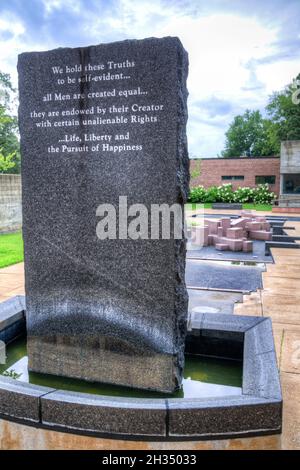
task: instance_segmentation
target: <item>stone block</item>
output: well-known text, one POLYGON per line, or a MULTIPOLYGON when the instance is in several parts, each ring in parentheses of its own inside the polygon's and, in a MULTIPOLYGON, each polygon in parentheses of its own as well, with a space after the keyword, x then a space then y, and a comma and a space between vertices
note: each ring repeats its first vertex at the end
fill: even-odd
POLYGON ((253 212, 250 210, 242 210, 241 213, 241 217, 243 217, 252 218, 253 216, 253 212))
POLYGON ((220 224, 219 220, 215 220, 205 219, 203 223, 209 227, 209 234, 213 234, 217 235, 218 229, 218 228, 220 225, 220 224))
POLYGON ((217 250, 224 251, 228 250, 229 249, 229 245, 227 244, 221 243, 217 243, 215 246, 217 250))
POLYGON ((261 223, 259 222, 254 221, 250 222, 247 222, 245 228, 249 231, 254 231, 261 230, 261 223))
POLYGON ((206 224, 203 229, 203 246, 208 246, 208 242, 209 228, 206 224))
POLYGON ((224 230, 222 226, 220 227, 218 227, 217 233, 218 237, 223 237, 224 233, 223 234, 224 230))
POLYGON ((219 243, 220 243, 228 245, 228 249, 231 251, 242 251, 243 245, 243 240, 241 239, 234 239, 226 237, 222 237, 216 242, 219 243))
POLYGON ((266 222, 261 222, 261 229, 266 231, 270 231, 271 227, 270 223, 266 222))
POLYGON ((243 229, 239 227, 234 227, 236 228, 231 228, 227 229, 226 237, 228 238, 235 239, 241 239, 243 236, 243 229))
POLYGON ((218 237, 216 234, 209 234, 208 237, 208 245, 215 245, 217 243, 218 237))
POLYGON ((242 251, 243 247, 243 241, 240 239, 229 239, 228 242, 229 248, 230 250, 235 252, 238 251, 242 251))
POLYGON ((249 233, 249 235, 252 240, 257 240, 270 241, 272 238, 272 233, 270 232, 260 230, 252 231, 252 229, 249 233))
POLYGON ((220 222, 225 234, 227 229, 231 227, 232 222, 230 218, 221 218, 220 222))
POLYGON ((253 250, 253 242, 249 240, 244 240, 243 243, 243 252, 252 252, 253 250))
POLYGON ((243 228, 244 229, 246 225, 246 223, 251 222, 252 219, 243 217, 239 218, 235 220, 232 220, 231 225, 232 228, 239 227, 243 228))
POLYGON ((202 246, 207 246, 208 244, 208 226, 196 226, 194 227, 193 228, 193 236, 192 240, 195 245, 202 246))

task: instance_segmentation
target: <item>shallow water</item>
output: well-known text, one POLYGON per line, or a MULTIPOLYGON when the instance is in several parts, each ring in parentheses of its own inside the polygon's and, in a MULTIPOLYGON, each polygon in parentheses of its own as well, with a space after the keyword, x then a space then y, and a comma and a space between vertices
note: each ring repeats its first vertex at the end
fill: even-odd
POLYGON ((163 394, 155 392, 143 391, 129 388, 98 383, 91 383, 80 380, 29 372, 27 368, 28 362, 26 346, 26 338, 21 338, 8 345, 6 353, 7 355, 6 365, 0 365, 0 374, 6 371, 13 373, 19 374, 17 380, 33 384, 46 386, 59 389, 110 396, 146 398, 176 398, 181 397, 190 398, 213 397, 228 395, 241 395, 242 375, 242 363, 240 362, 209 358, 190 355, 186 355, 183 384, 182 389, 171 395, 163 394))

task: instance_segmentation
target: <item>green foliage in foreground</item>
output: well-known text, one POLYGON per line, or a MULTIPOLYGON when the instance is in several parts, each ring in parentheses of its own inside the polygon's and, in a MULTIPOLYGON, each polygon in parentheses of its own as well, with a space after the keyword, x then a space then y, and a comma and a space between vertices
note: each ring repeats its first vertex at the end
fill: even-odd
POLYGON ((3 372, 2 375, 6 377, 12 378, 12 379, 16 380, 20 378, 22 374, 18 373, 13 369, 8 371, 8 370, 3 372))
POLYGON ((5 74, 0 71, 0 173, 20 173, 20 152, 18 136, 18 127, 17 118, 14 114, 14 103, 16 96, 16 90, 13 88, 9 74, 5 74))
POLYGON ((8 266, 23 261, 23 243, 21 231, 16 233, 0 235, 0 268, 8 266))

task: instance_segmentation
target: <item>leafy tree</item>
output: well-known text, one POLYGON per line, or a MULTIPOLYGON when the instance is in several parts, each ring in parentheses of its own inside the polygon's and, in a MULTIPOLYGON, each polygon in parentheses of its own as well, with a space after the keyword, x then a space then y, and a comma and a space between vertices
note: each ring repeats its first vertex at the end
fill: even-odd
POLYGON ((13 114, 12 110, 14 102, 15 90, 12 86, 10 76, 0 72, 0 172, 5 173, 20 173, 20 153, 18 135, 18 129, 17 118, 13 114))
POLYGON ((195 160, 194 161, 193 169, 190 172, 191 179, 195 179, 201 175, 201 160, 199 159, 195 160))
POLYGON ((10 170, 16 166, 16 162, 14 161, 15 153, 8 154, 7 156, 4 156, 1 151, 1 148, 0 151, 0 173, 6 173, 10 170))
POLYGON ((263 118, 259 110, 256 111, 246 110, 244 114, 236 116, 230 125, 226 135, 225 149, 222 153, 222 157, 249 156, 258 156, 273 155, 278 153, 278 148, 277 143, 272 140, 271 123, 269 120, 263 118))
POLYGON ((279 92, 275 92, 270 98, 266 110, 268 118, 264 119, 259 111, 254 111, 246 110, 244 114, 236 116, 230 125, 226 134, 225 148, 221 155, 224 157, 243 156, 262 156, 275 155, 280 153, 280 144, 282 140, 300 140, 300 73, 293 82, 279 92))
POLYGON ((300 114, 299 91, 300 79, 300 72, 292 84, 290 84, 282 91, 276 92, 271 96, 266 109, 269 117, 273 124, 273 130, 272 128, 273 138, 279 142, 283 140, 300 140, 300 114))

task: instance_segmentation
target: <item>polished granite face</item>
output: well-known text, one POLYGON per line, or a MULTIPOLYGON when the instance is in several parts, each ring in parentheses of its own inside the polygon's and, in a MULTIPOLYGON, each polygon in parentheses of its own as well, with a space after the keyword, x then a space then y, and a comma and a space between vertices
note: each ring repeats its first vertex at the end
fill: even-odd
MULTIPOLYGON (((23 230, 25 250, 25 266, 29 367, 34 371, 107 382, 172 393, 181 383, 184 360, 184 343, 186 331, 187 296, 184 278, 185 264, 185 239, 165 239, 99 239, 95 231, 101 219, 96 214, 99 204, 113 204, 118 210, 119 196, 127 196, 127 206, 138 203, 150 208, 151 204, 184 204, 188 189, 188 160, 185 129, 187 117, 186 100, 187 55, 177 38, 151 39, 139 41, 127 41, 75 49, 60 49, 39 53, 20 54, 18 66, 20 98, 19 116, 21 139, 23 199, 23 230)), ((121 216, 117 210, 117 227, 121 216)))

